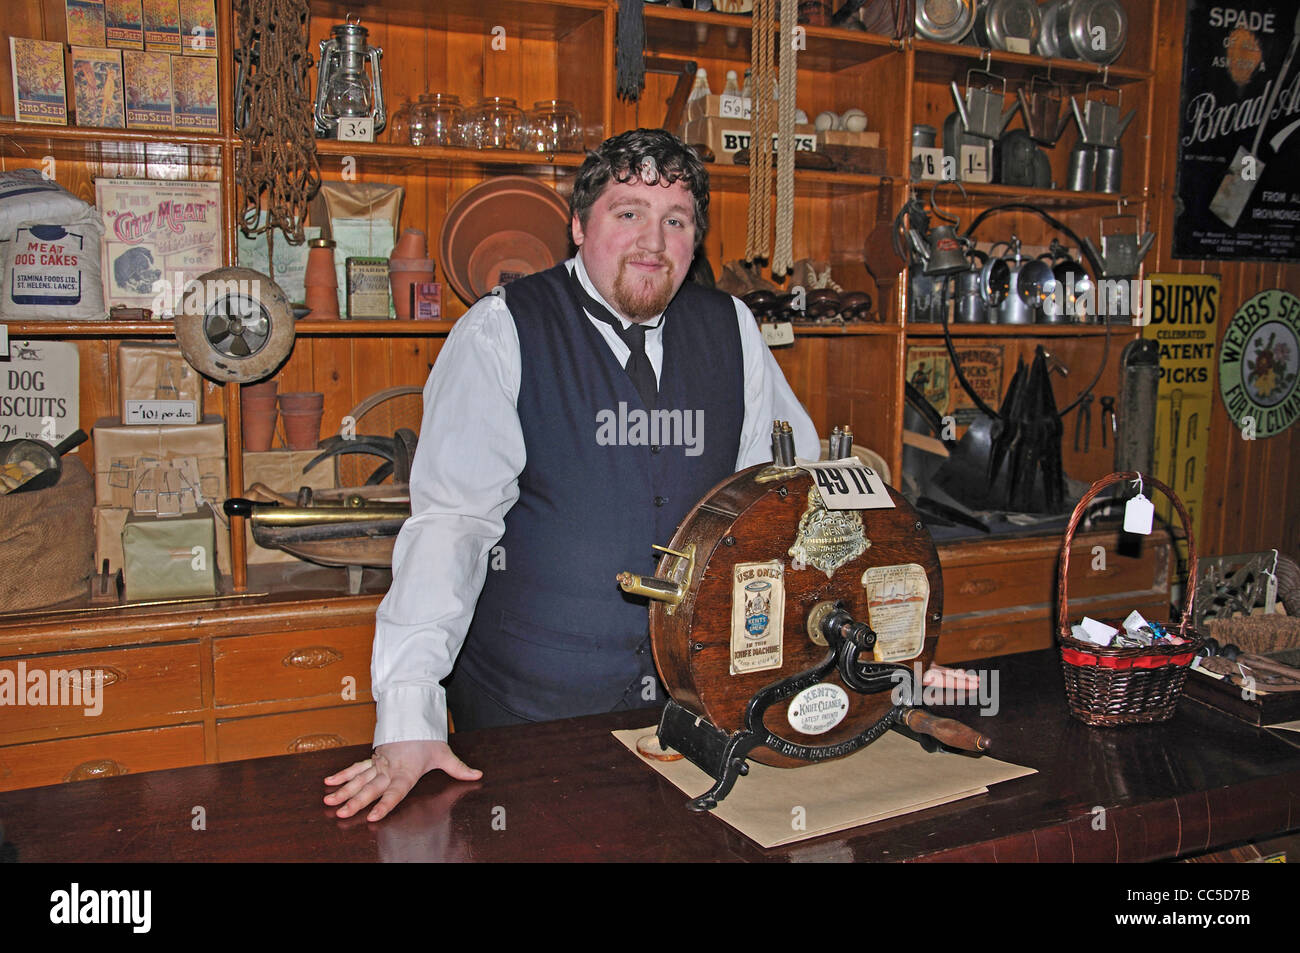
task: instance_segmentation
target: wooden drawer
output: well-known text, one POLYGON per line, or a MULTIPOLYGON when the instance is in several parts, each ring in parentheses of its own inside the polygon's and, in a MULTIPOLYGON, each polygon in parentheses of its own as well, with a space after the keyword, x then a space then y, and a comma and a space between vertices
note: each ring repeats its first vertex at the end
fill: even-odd
MULTIPOLYGON (((945 617, 1016 606, 1049 605, 1055 602, 1060 540, 1054 536, 1022 539, 954 544, 938 547, 944 582, 945 617)), ((1162 591, 1167 587, 1167 570, 1170 550, 1167 536, 1160 535, 1144 541, 1139 552, 1129 556, 1119 553, 1117 533, 1095 533, 1075 538, 1072 544, 1069 594, 1072 601, 1105 594, 1162 591), (1101 545, 1105 554, 1105 569, 1094 569, 1093 548, 1101 545)))
POLYGON ((0 747, 0 790, 8 790, 200 764, 205 761, 204 730, 200 723, 174 726, 69 739, 0 747))
POLYGON ((372 743, 376 718, 374 704, 364 704, 217 721, 217 738, 218 760, 225 761, 274 756, 372 743))
POLYGON ((216 706, 230 706, 289 699, 299 699, 325 705, 353 700, 370 701, 370 667, 373 636, 373 622, 354 626, 273 634, 224 637, 214 640, 214 697, 216 706), (355 679, 353 698, 344 699, 345 677, 355 679))
MULTIPOLYGON (((978 614, 957 624, 945 624, 940 636, 935 659, 936 664, 946 664, 1052 647, 1055 643, 1056 616, 1054 608, 1039 607, 1017 612, 993 612, 978 614)), ((1071 616, 1076 618, 1086 614, 1098 617, 1125 616, 1134 608, 1149 619, 1160 620, 1168 613, 1163 598, 1149 603, 1094 598, 1076 603, 1071 601, 1071 616)))
POLYGON ((91 652, 71 652, 0 660, 0 745, 84 735, 184 721, 202 708, 199 642, 188 642, 91 652), (94 672, 103 672, 103 687, 86 694, 86 678, 94 678, 94 672), (43 682, 45 703, 35 703, 34 688, 43 682), (10 691, 21 693, 24 703, 18 705, 10 691), (86 702, 98 694, 95 705, 86 702))

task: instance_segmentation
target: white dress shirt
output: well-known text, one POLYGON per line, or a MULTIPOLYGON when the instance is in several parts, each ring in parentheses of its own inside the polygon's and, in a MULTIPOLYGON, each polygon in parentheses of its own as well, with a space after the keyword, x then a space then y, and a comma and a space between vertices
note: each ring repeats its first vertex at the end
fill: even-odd
MULTIPOLYGON (((519 497, 518 478, 526 462, 526 449, 516 405, 521 382, 521 355, 515 323, 508 309, 509 290, 504 298, 489 295, 473 305, 451 330, 425 386, 423 420, 410 480, 412 514, 395 540, 392 585, 377 611, 372 666, 372 691, 378 702, 374 745, 411 740, 447 740, 448 733, 445 692, 439 682, 449 674, 466 635, 488 568, 489 554, 504 533, 504 518, 519 497)), ((745 411, 735 470, 771 460, 771 425, 776 418, 791 422, 799 457, 815 460, 820 456, 819 436, 770 352, 748 307, 733 297, 743 352, 745 411)), ((646 334, 646 351, 657 378, 662 375, 664 322, 646 334)), ((631 353, 611 326, 586 315, 622 365, 631 353)), ((589 280, 579 255, 565 264, 576 271, 581 284, 596 301, 609 306, 589 280)))

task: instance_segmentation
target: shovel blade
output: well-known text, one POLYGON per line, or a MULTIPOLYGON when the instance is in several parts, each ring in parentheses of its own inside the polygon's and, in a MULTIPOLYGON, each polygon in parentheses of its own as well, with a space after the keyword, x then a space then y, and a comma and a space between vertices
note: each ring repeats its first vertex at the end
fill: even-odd
POLYGON ((1257 158, 1251 155, 1243 147, 1239 147, 1216 193, 1209 204, 1210 211, 1228 226, 1235 228, 1245 207, 1264 168, 1264 164, 1257 158), (1248 159, 1250 168, 1246 168, 1248 159), (1249 178, 1244 174, 1249 171, 1249 178))

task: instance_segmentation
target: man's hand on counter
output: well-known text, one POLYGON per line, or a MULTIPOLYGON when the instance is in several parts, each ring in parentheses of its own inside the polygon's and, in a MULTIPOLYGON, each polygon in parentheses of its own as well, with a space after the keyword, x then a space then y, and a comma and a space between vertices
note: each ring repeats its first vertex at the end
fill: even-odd
POLYGON ((406 741, 381 745, 375 749, 372 758, 354 764, 324 779, 326 785, 343 785, 324 797, 324 802, 331 806, 342 804, 336 813, 339 818, 347 818, 359 812, 378 798, 378 802, 367 816, 367 821, 378 821, 392 811, 424 774, 440 769, 456 780, 478 780, 483 772, 466 766, 453 752, 445 741, 406 741))

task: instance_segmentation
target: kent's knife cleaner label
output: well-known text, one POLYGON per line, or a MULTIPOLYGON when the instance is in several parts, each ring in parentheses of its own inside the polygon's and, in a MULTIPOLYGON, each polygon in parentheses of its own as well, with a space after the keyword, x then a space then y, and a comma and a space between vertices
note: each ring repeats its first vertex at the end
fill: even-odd
POLYGON ((784 567, 779 561, 756 563, 738 563, 733 568, 733 595, 729 674, 734 675, 781 668, 783 663, 784 567))

